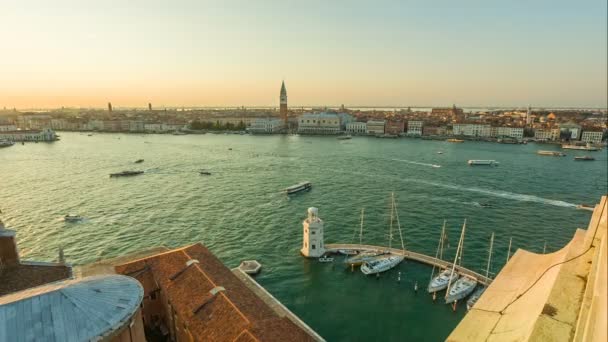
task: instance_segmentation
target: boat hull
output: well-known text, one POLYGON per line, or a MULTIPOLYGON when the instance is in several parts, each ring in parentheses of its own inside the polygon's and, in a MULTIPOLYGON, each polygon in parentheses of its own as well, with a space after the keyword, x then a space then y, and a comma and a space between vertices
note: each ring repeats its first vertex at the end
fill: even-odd
POLYGON ((462 277, 456 281, 450 289, 449 293, 446 294, 445 301, 447 305, 465 298, 473 292, 477 284, 477 280, 467 277, 462 277))
MULTIPOLYGON (((430 293, 438 292, 443 290, 446 289, 450 281, 449 274, 446 275, 443 273, 447 271, 444 271, 432 279, 427 288, 427 291, 430 293)), ((460 277, 457 273, 453 273, 451 281, 454 282, 460 277)))
POLYGON ((361 271, 366 275, 381 273, 389 270, 396 266, 405 259, 403 256, 392 255, 388 257, 376 260, 369 262, 367 262, 361 266, 361 271))

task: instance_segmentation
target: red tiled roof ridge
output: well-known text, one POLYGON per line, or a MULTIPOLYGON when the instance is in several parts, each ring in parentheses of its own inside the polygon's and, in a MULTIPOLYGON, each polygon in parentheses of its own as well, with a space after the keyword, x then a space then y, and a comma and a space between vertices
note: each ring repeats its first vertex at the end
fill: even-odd
POLYGON ((260 340, 247 329, 244 329, 240 334, 233 339, 233 341, 238 341, 242 335, 246 334, 250 336, 249 337, 255 340, 255 341, 259 341, 262 342, 260 340))
MULTIPOLYGON (((251 324, 251 322, 245 315, 232 301, 228 296, 227 297, 223 291, 218 293, 220 294, 219 295, 223 296, 226 300, 241 316, 246 322, 247 324, 251 324)), ((201 274, 205 276, 210 283, 215 287, 219 286, 207 275, 207 274, 200 266, 197 262, 193 265, 198 269, 201 274)), ((186 249, 181 249, 181 251, 185 256, 191 260, 192 259, 190 255, 184 250, 186 249)), ((194 246, 192 245, 191 245, 187 247, 194 246)), ((171 283, 171 285, 169 287, 173 285, 171 283)))
MULTIPOLYGON (((147 259, 151 259, 151 258, 173 253, 177 251, 184 250, 191 247, 196 245, 200 243, 193 243, 195 244, 188 245, 180 248, 172 249, 162 252, 151 255, 141 257, 141 258, 130 260, 128 262, 119 264, 118 266, 123 266, 136 263, 137 262, 145 261, 147 259)), ((186 254, 188 257, 190 256, 186 254)))

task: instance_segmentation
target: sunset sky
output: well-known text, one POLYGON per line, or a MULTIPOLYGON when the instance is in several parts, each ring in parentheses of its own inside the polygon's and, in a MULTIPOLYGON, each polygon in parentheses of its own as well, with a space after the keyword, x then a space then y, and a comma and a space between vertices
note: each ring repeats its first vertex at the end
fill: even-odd
POLYGON ((158 106, 277 106, 281 79, 286 81, 290 106, 328 105, 367 106, 421 106, 458 104, 464 106, 562 106, 607 107, 607 0, 415 1, 194 1, 166 1, 0 0, 0 107, 19 108, 74 106, 103 107, 109 100, 116 106, 146 106, 149 101, 158 106))

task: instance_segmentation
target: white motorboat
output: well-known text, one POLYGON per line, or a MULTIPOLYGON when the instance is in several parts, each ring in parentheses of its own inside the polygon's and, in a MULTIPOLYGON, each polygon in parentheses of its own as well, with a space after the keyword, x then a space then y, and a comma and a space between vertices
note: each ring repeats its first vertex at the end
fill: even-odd
POLYGON ((284 190, 287 194, 291 194, 306 190, 309 190, 312 186, 311 182, 306 181, 289 187, 284 190))
POLYGON ((64 216, 64 221, 67 222, 78 222, 83 220, 83 217, 82 217, 78 215, 69 214, 64 216))
POLYGON ((468 276, 463 276, 456 281, 449 289, 449 290, 446 294, 445 300, 446 304, 450 304, 467 297, 470 293, 471 294, 477 285, 477 281, 475 278, 468 276))
POLYGON ((446 289, 450 282, 455 282, 459 277, 458 273, 454 272, 453 274, 450 269, 445 269, 430 281, 427 289, 429 293, 434 293, 446 289))
POLYGON ((562 152, 558 151, 552 151, 540 150, 536 152, 539 155, 549 156, 562 157, 566 156, 566 154, 562 152))
POLYGON ((0 140, 0 148, 13 146, 14 144, 14 142, 6 140, 0 140))
POLYGON ((585 144, 587 145, 568 144, 564 144, 560 147, 563 149, 578 150, 593 151, 597 151, 601 149, 599 148, 594 146, 590 143, 585 144))
POLYGON ((477 290, 475 290, 467 302, 467 310, 470 310, 475 304, 484 292, 486 289, 485 285, 480 287, 478 287, 477 290))
POLYGON ((374 274, 383 272, 388 270, 394 267, 404 260, 404 257, 399 255, 391 255, 387 257, 380 257, 375 260, 370 261, 364 263, 361 267, 361 271, 366 275, 374 274))
POLYGON ((323 263, 332 262, 333 262, 334 258, 325 256, 323 256, 319 258, 318 261, 323 263))

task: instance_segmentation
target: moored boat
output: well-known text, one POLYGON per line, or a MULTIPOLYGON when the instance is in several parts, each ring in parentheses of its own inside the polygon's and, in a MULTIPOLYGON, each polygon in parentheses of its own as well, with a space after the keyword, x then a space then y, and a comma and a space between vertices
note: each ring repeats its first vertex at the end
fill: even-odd
POLYGON ((431 280, 428 286, 427 291, 431 293, 437 292, 446 289, 450 282, 455 282, 459 277, 458 273, 454 272, 453 274, 450 269, 445 269, 431 280))
POLYGON ((352 256, 352 255, 356 255, 360 252, 358 250, 348 249, 339 249, 338 252, 339 253, 343 255, 352 256))
POLYGON ((477 165, 488 166, 498 166, 499 164, 500 163, 494 160, 468 160, 468 165, 473 166, 477 165))
POLYGON ((320 262, 325 263, 329 262, 333 262, 334 258, 330 257, 324 255, 324 256, 321 257, 317 260, 320 262))
POLYGON ((110 174, 110 177, 120 177, 131 176, 140 175, 144 173, 144 171, 122 171, 122 172, 110 174))
POLYGON ((352 136, 348 134, 346 135, 340 136, 336 139, 341 140, 347 140, 352 139, 352 136))
POLYGON ((14 144, 14 142, 7 140, 0 140, 0 148, 13 146, 14 144))
POLYGON ((144 159, 139 159, 134 162, 136 163, 140 163, 144 162, 144 159))
POLYGON ((587 145, 566 144, 561 145, 562 149, 580 150, 593 151, 597 151, 601 149, 597 147, 596 147, 589 143, 585 144, 587 145))
POLYGON ((283 190, 288 194, 291 194, 306 190, 308 190, 312 187, 312 183, 307 181, 294 185, 289 187, 283 190))
POLYGON ((470 310, 475 304, 484 292, 486 289, 486 287, 485 286, 481 286, 476 289, 470 297, 467 302, 467 310, 470 310))
POLYGON ((366 275, 374 274, 384 272, 394 267, 404 260, 404 256, 398 255, 391 255, 387 257, 383 257, 364 263, 361 267, 361 271, 366 275))
POLYGON ((353 266, 358 266, 371 261, 375 260, 379 257, 390 254, 388 253, 390 252, 382 251, 365 251, 358 254, 348 258, 344 261, 347 264, 353 266))
POLYGON ((594 157, 590 156, 577 156, 573 159, 576 161, 594 161, 595 159, 594 157))
POLYGON ((449 289, 446 295, 445 300, 445 304, 450 304, 467 297, 468 295, 472 293, 477 285, 477 281, 475 278, 465 275, 457 280, 449 289))
POLYGON ((67 222, 78 222, 83 220, 83 217, 79 216, 80 215, 69 214, 64 216, 64 221, 67 222))

